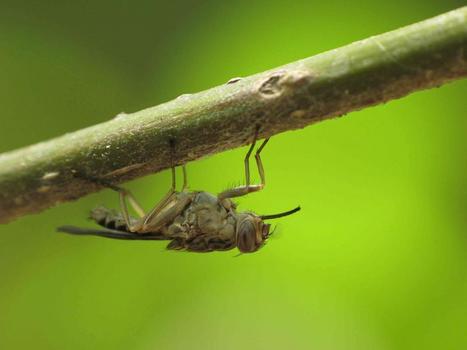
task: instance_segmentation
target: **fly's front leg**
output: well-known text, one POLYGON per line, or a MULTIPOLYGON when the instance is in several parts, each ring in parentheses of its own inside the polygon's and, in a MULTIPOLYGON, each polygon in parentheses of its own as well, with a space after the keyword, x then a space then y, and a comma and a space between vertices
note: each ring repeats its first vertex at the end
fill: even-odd
POLYGON ((269 140, 269 138, 266 138, 258 149, 255 155, 255 159, 257 164, 258 170, 260 177, 262 189, 265 185, 265 175, 263 166, 260 154, 263 149, 269 140))
POLYGON ((250 184, 250 179, 249 158, 255 146, 258 133, 258 128, 255 134, 254 139, 246 155, 244 160, 245 170, 245 175, 246 185, 226 190, 217 195, 219 199, 221 199, 237 197, 245 195, 249 193, 258 191, 264 188, 265 184, 265 174, 260 154, 263 149, 269 140, 269 138, 265 139, 261 145, 256 152, 255 157, 261 181, 261 184, 250 184))

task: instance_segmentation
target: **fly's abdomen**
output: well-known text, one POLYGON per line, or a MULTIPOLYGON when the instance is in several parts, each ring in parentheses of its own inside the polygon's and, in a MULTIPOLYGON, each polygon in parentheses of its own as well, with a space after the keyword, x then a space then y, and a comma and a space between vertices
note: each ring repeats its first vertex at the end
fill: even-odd
POLYGON ((108 209, 104 207, 98 207, 93 209, 90 214, 90 218, 100 225, 104 227, 109 229, 128 232, 128 230, 124 219, 122 215, 114 210, 108 209))

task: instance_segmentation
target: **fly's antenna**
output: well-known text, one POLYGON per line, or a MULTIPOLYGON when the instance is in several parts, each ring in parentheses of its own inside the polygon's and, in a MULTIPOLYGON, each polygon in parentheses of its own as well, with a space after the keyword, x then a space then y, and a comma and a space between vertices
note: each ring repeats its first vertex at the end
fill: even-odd
POLYGON ((299 205, 298 207, 288 211, 276 214, 268 215, 261 215, 260 217, 262 220, 273 219, 282 217, 287 216, 293 214, 297 212, 301 209, 299 205))

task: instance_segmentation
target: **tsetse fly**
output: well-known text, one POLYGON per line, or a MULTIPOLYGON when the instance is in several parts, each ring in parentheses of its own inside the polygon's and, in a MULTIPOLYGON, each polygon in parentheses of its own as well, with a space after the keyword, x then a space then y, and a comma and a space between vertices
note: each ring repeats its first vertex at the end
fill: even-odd
POLYGON ((172 185, 169 191, 153 209, 146 214, 141 206, 130 192, 120 187, 98 180, 94 180, 105 186, 118 192, 121 211, 120 213, 103 207, 99 207, 91 211, 90 217, 105 229, 91 229, 68 226, 59 227, 57 231, 80 235, 92 235, 109 238, 131 240, 171 240, 166 249, 175 250, 185 250, 195 252, 205 252, 229 250, 236 247, 243 253, 255 252, 262 247, 270 236, 270 225, 265 220, 283 217, 299 211, 300 207, 281 213, 270 215, 258 215, 252 212, 236 212, 237 206, 230 198, 243 196, 263 189, 265 185, 265 174, 260 154, 270 138, 265 139, 256 152, 255 157, 261 184, 250 184, 250 178, 249 159, 257 140, 258 130, 256 130, 252 143, 244 159, 246 185, 228 189, 216 195, 203 191, 188 191, 186 168, 183 164, 183 186, 181 191, 176 191, 175 167, 172 167, 172 185), (126 202, 128 201, 139 218, 130 217, 126 202))

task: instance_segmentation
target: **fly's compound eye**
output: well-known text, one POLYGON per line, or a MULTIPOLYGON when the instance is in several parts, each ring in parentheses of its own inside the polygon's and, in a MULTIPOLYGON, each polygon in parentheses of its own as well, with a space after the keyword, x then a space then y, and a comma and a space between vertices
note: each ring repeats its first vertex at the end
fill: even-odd
POLYGON ((247 219, 241 222, 237 230, 237 246, 240 251, 244 253, 252 252, 257 250, 256 235, 256 230, 255 226, 252 221, 247 219))

